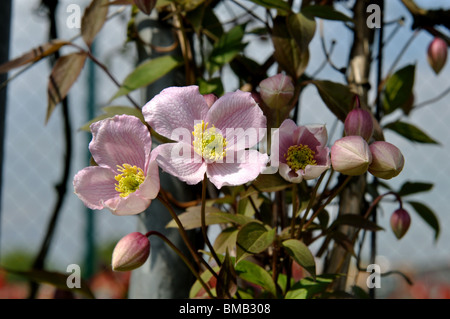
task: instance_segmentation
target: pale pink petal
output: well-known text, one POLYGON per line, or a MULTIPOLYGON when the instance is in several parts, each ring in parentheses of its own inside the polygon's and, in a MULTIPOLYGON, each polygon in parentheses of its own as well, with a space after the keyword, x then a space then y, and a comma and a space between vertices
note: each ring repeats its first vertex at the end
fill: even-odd
POLYGON ((74 177, 73 184, 75 193, 88 208, 99 210, 104 208, 104 201, 113 199, 119 196, 119 194, 115 189, 115 172, 108 168, 96 166, 90 166, 79 171, 74 177))
POLYGON ((327 144, 328 140, 328 136, 327 131, 325 125, 318 124, 316 125, 305 125, 305 126, 308 130, 310 132, 314 135, 315 139, 319 142, 320 145, 324 146, 327 144))
POLYGON ((151 200, 143 197, 139 195, 137 191, 132 193, 126 197, 120 197, 120 196, 106 200, 103 205, 110 210, 114 215, 135 215, 140 213, 147 209, 151 202, 151 200))
POLYGON ((150 134, 147 128, 137 117, 126 115, 121 115, 94 123, 90 127, 93 135, 92 140, 88 146, 94 159, 99 166, 104 166, 116 170, 116 166, 125 164, 134 165, 140 168, 145 169, 150 156, 151 148, 151 139, 150 134))
POLYGON ((324 172, 329 169, 330 166, 322 165, 307 165, 302 173, 303 177, 305 180, 309 180, 317 178, 324 172))
POLYGON ((289 182, 294 183, 300 183, 303 179, 303 175, 293 171, 288 165, 284 163, 280 163, 279 168, 279 173, 283 178, 289 182))
MULTIPOLYGON (((214 125, 217 129, 221 131, 227 141, 227 146, 238 145, 238 140, 243 140, 247 135, 246 143, 241 145, 246 148, 250 148, 257 144, 265 135, 259 133, 261 128, 263 132, 266 128, 266 118, 260 108, 252 97, 251 93, 247 92, 243 92, 239 91, 227 93, 216 101, 211 107, 206 117, 205 122, 209 122, 210 126, 214 125)), ((243 148, 235 148, 238 150, 243 148)))
POLYGON ((280 125, 279 129, 275 130, 272 135, 271 142, 271 158, 278 156, 279 163, 286 163, 284 155, 287 153, 289 146, 296 145, 294 140, 293 133, 297 130, 297 126, 294 121, 290 120, 291 119, 287 119, 280 125))
POLYGON ((225 163, 212 163, 207 165, 207 175, 210 181, 219 189, 223 186, 232 186, 241 185, 253 180, 265 169, 268 161, 268 157, 267 154, 263 154, 255 150, 245 150, 247 151, 242 151, 238 161, 231 163, 223 162, 225 163))
POLYGON ((182 129, 192 132, 196 121, 200 121, 204 119, 209 108, 205 98, 200 94, 197 86, 189 86, 185 87, 172 87, 165 89, 159 94, 152 99, 143 107, 142 112, 145 119, 156 132, 161 135, 172 140, 179 141, 179 136, 173 136, 173 132, 182 129))
POLYGON ((159 168, 156 160, 152 160, 149 164, 144 182, 140 185, 138 190, 136 190, 137 195, 147 199, 154 199, 158 195, 160 188, 159 168))
POLYGON ((193 147, 187 144, 179 142, 181 143, 168 143, 160 145, 153 150, 159 155, 155 158, 162 170, 176 177, 190 185, 194 185, 200 182, 203 178, 206 171, 206 163, 193 152, 193 147))

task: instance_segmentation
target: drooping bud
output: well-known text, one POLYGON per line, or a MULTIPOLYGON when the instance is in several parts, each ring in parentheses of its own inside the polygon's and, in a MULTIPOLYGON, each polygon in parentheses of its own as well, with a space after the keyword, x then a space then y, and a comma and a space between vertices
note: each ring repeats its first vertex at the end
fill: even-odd
POLYGON ((354 176, 364 174, 372 161, 372 156, 367 143, 361 136, 346 136, 336 141, 331 148, 331 163, 334 170, 346 175, 354 176))
POLYGON ((134 0, 135 5, 139 8, 139 10, 146 14, 146 15, 150 15, 151 11, 152 11, 156 4, 157 0, 134 0))
POLYGON ((438 37, 435 37, 429 45, 428 50, 427 60, 431 67, 437 75, 440 72, 444 66, 446 62, 447 56, 447 43, 442 39, 438 37))
POLYGON ((376 177, 384 179, 390 179, 398 175, 402 170, 404 166, 404 158, 400 150, 394 145, 390 143, 383 141, 377 141, 370 144, 370 150, 372 154, 372 162, 368 169, 370 173, 376 177))
POLYGON ((368 111, 360 108, 356 108, 349 112, 345 120, 344 127, 346 136, 351 136, 353 135, 360 136, 368 142, 372 136, 374 128, 372 116, 368 111))
POLYGON ((401 208, 394 211, 394 212, 391 217, 390 220, 391 227, 397 239, 401 239, 406 233, 408 230, 410 226, 411 220, 409 213, 405 210, 401 208))
POLYGON ((269 107, 273 108, 278 109, 286 107, 292 98, 294 94, 295 89, 292 81, 290 77, 280 73, 274 76, 268 78, 261 81, 259 85, 260 89, 260 94, 262 99, 269 107))
POLYGON ((116 245, 113 251, 112 258, 112 269, 115 271, 129 271, 137 268, 144 264, 148 257, 150 252, 150 243, 147 237, 142 234, 138 232, 133 232, 121 238, 116 245))

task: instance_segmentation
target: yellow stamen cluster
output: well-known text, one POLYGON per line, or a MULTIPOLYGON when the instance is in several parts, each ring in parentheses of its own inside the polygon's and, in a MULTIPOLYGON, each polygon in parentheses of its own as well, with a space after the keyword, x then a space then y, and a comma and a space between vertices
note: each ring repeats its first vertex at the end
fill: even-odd
POLYGON ((226 153, 225 150, 227 144, 226 140, 223 135, 218 132, 214 126, 212 128, 208 128, 208 123, 205 123, 202 119, 202 122, 195 125, 192 133, 194 137, 193 145, 196 153, 201 156, 205 159, 213 161, 222 160, 225 156, 226 153))
POLYGON ((306 165, 317 165, 316 161, 314 158, 315 152, 313 151, 306 145, 298 144, 300 145, 294 145, 288 148, 287 152, 284 156, 288 165, 292 170, 297 171, 301 169, 305 169, 306 165))
POLYGON ((126 197, 137 190, 142 183, 144 182, 145 178, 144 173, 142 169, 125 163, 121 166, 117 164, 118 170, 121 174, 116 175, 115 178, 118 183, 115 184, 115 190, 120 193, 120 197, 126 197))

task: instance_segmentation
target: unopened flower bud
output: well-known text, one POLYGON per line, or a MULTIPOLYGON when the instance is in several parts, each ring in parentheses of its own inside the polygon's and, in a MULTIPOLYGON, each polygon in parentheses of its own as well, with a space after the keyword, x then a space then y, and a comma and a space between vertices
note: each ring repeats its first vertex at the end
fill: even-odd
POLYGON ((404 166, 404 158, 400 150, 394 145, 390 143, 383 141, 377 141, 370 144, 370 150, 372 154, 372 162, 368 169, 370 173, 376 177, 384 179, 390 179, 398 175, 402 170, 404 166))
POLYGON ((354 176, 364 174, 372 161, 372 156, 367 143, 361 136, 346 136, 336 141, 331 148, 331 161, 333 169, 345 175, 349 175, 354 176))
POLYGON ((446 62, 447 56, 447 43, 442 39, 438 37, 435 37, 430 44, 428 48, 428 53, 427 58, 430 65, 436 74, 437 74, 441 71, 444 66, 446 62))
POLYGON ((150 243, 147 237, 142 234, 138 232, 132 232, 119 240, 114 249, 112 256, 112 269, 115 271, 129 271, 137 268, 144 264, 148 257, 150 252, 150 243))
POLYGON ((374 128, 372 116, 368 111, 360 108, 356 108, 349 112, 345 120, 344 127, 346 136, 351 136, 353 135, 360 136, 368 142, 372 136, 374 128))
POLYGON ((394 212, 391 217, 390 220, 391 227, 397 239, 400 239, 405 235, 409 228, 411 221, 411 219, 409 213, 405 210, 400 208, 395 211, 394 212))
POLYGON ((274 76, 268 78, 261 81, 259 85, 260 89, 260 94, 262 99, 269 107, 277 109, 281 108, 286 107, 292 98, 293 97, 295 88, 290 77, 280 73, 274 76))

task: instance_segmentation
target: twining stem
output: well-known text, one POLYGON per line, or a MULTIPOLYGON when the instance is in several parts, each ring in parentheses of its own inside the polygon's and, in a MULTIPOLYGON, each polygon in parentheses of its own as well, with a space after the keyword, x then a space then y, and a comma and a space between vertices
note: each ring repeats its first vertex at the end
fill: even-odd
POLYGON ((175 221, 177 224, 179 232, 195 261, 199 266, 200 267, 202 263, 217 279, 219 277, 211 267, 204 259, 200 257, 193 247, 185 230, 180 220, 175 212, 167 200, 161 195, 161 191, 157 198, 161 201, 161 202, 168 210, 172 217, 175 221))
POLYGON ((206 198, 207 182, 207 178, 206 173, 205 173, 202 184, 202 194, 201 215, 201 229, 204 240, 217 264, 217 265, 221 266, 221 264, 220 260, 215 252, 214 248, 209 240, 207 233, 206 222, 206 198))
POLYGON ((308 227, 319 214, 339 193, 343 190, 347 183, 351 180, 352 176, 347 176, 343 183, 329 196, 325 203, 320 206, 314 213, 311 217, 306 223, 303 227, 305 229, 309 228, 308 227))
MULTIPOLYGON (((307 218, 308 213, 309 215, 309 210, 311 209, 316 198, 317 191, 326 173, 326 171, 322 173, 313 190, 305 212, 300 222, 299 229, 298 238, 300 238, 302 233, 303 227, 304 224, 307 218)), ((314 215, 313 215, 310 220, 311 222, 318 214, 318 213, 314 215)), ((305 225, 305 229, 306 229, 310 222, 309 222, 305 225)))
POLYGON ((208 294, 210 298, 214 298, 209 288, 194 267, 190 262, 186 256, 165 236, 161 233, 156 231, 150 231, 145 234, 146 237, 150 237, 151 235, 155 235, 159 237, 168 245, 172 248, 183 261, 197 279, 203 287, 208 294))

